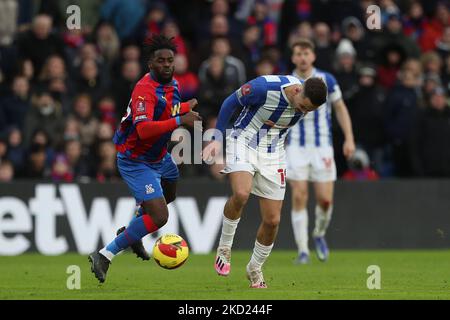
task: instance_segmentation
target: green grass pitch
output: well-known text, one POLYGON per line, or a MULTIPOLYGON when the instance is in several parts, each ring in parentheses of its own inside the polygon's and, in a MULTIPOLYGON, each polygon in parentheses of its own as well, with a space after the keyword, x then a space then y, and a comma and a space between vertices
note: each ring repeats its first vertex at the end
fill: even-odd
POLYGON ((234 251, 232 257, 232 271, 229 277, 220 277, 215 274, 213 267, 214 255, 191 255, 185 265, 175 270, 166 270, 158 267, 153 260, 144 262, 129 254, 120 255, 112 262, 106 282, 100 286, 91 272, 86 256, 73 254, 51 257, 34 254, 29 254, 13 257, 0 257, 0 299, 155 299, 178 300, 189 299, 196 300, 207 299, 220 300, 261 299, 265 300, 288 299, 450 299, 450 250, 410 251, 332 251, 329 262, 321 263, 313 256, 310 264, 298 266, 292 263, 296 252, 275 250, 270 257, 263 270, 269 287, 267 290, 257 290, 248 288, 248 282, 245 277, 245 266, 250 256, 251 251, 234 251), (68 290, 66 284, 69 276, 66 272, 69 265, 78 265, 81 270, 81 290, 68 290), (371 265, 378 265, 381 270, 381 289, 369 290, 366 285, 369 275, 366 268, 371 265))

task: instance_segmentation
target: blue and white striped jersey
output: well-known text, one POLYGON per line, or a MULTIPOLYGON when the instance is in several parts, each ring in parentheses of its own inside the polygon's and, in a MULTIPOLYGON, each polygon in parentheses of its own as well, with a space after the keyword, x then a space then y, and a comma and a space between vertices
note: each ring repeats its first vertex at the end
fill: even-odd
POLYGON ((243 108, 239 116, 233 126, 232 137, 237 138, 244 138, 245 143, 250 147, 259 151, 270 153, 280 151, 284 151, 284 144, 288 129, 298 122, 304 114, 296 111, 294 107, 290 105, 284 91, 285 87, 295 84, 301 84, 300 80, 293 76, 267 75, 258 77, 245 84, 236 91, 236 95, 243 108))
MULTIPOLYGON (((287 142, 289 145, 305 147, 318 147, 333 146, 332 135, 331 120, 332 104, 342 98, 342 94, 339 86, 334 76, 327 72, 314 68, 311 77, 318 77, 323 79, 327 86, 328 96, 326 102, 313 112, 310 112, 294 126, 289 131, 287 142)), ((301 81, 307 80, 301 78, 294 70, 293 75, 301 81)))

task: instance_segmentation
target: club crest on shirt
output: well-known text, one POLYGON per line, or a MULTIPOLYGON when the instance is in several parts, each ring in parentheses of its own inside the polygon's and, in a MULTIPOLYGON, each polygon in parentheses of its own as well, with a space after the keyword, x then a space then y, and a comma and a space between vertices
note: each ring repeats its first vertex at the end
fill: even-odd
POLYGON ((146 107, 145 106, 145 102, 143 100, 139 100, 137 105, 136 110, 138 112, 145 112, 146 107))
POLYGON ((246 84, 241 87, 241 92, 242 96, 243 96, 247 95, 251 93, 251 86, 250 84, 246 84))

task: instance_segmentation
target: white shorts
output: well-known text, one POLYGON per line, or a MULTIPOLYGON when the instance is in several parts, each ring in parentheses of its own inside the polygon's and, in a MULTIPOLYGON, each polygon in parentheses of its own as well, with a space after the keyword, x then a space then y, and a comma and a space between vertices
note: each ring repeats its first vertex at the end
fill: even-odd
POLYGON ((286 185, 286 163, 284 149, 282 152, 268 153, 264 153, 248 147, 239 139, 233 141, 227 137, 226 154, 226 166, 220 173, 227 174, 233 172, 243 171, 248 172, 253 175, 253 181, 251 193, 264 198, 275 200, 284 200, 286 185))
POLYGON ((301 181, 323 182, 336 181, 336 167, 334 159, 334 152, 332 147, 302 147, 289 145, 286 149, 287 163, 287 176, 288 180, 301 181))

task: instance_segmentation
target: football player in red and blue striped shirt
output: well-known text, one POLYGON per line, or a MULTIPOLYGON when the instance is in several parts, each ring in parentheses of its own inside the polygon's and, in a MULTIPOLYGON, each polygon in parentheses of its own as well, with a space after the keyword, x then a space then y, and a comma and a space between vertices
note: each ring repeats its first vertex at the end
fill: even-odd
POLYGON ((167 222, 168 216, 167 204, 174 200, 176 195, 176 182, 179 176, 178 169, 171 156, 167 151, 167 145, 174 130, 181 125, 194 126, 194 121, 201 121, 201 117, 192 110, 197 104, 197 100, 193 99, 183 103, 180 99, 180 95, 177 82, 173 79, 174 67, 174 57, 176 48, 172 40, 160 35, 154 35, 145 43, 145 50, 149 58, 148 66, 150 70, 135 86, 126 112, 114 137, 114 141, 117 151, 117 162, 120 173, 135 198, 139 208, 136 215, 126 228, 119 228, 117 237, 113 241, 98 252, 92 253, 89 257, 92 271, 100 282, 104 282, 109 265, 115 255, 130 246, 136 255, 145 260, 149 259, 141 240, 145 235, 155 232, 167 222))

